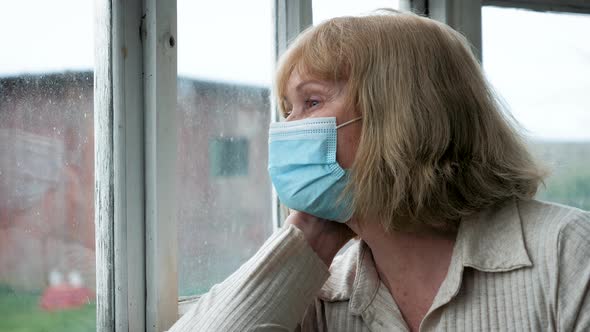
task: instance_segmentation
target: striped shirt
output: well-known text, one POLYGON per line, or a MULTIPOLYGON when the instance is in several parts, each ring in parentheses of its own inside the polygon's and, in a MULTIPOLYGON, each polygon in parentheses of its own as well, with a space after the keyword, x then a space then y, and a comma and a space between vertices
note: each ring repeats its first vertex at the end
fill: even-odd
MULTIPOLYGON (((531 200, 509 202, 498 208, 484 211, 461 221, 448 271, 429 310, 420 325, 420 331, 590 331, 590 213, 564 206, 531 200)), ((273 234, 255 255, 230 276, 201 297, 170 331, 409 331, 391 294, 379 279, 370 249, 363 240, 355 240, 345 253, 336 257, 329 269, 310 247, 299 229, 292 225, 287 225, 273 234)))

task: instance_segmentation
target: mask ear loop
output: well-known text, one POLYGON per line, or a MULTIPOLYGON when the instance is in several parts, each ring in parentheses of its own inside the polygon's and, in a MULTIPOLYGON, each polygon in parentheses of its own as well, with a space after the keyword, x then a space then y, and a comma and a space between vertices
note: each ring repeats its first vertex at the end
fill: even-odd
POLYGON ((361 117, 363 116, 359 117, 358 117, 348 121, 336 126, 336 129, 338 129, 352 123, 357 121, 363 118, 361 117))

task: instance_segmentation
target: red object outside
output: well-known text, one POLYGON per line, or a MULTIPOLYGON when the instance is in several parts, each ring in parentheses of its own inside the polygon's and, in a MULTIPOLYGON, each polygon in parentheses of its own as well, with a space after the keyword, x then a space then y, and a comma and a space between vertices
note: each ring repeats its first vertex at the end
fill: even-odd
POLYGON ((94 301, 94 294, 90 289, 82 287, 75 287, 68 285, 59 285, 55 286, 51 286, 46 289, 42 295, 39 304, 41 308, 47 311, 52 311, 72 309, 81 307, 94 301))

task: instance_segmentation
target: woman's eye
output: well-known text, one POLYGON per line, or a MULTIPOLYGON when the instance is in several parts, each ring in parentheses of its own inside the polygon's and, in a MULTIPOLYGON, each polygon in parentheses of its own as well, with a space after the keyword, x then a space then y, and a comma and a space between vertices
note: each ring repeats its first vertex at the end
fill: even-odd
POLYGON ((310 100, 306 100, 306 107, 309 108, 315 107, 319 105, 320 103, 320 101, 319 100, 309 99, 310 100))

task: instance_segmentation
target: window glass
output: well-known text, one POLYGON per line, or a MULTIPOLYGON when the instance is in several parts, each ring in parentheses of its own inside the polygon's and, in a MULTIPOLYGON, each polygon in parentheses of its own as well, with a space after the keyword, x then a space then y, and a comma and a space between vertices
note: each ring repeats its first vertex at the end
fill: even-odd
POLYGON ((587 95, 590 90, 590 45, 587 41, 590 28, 590 15, 546 12, 535 12, 527 10, 486 6, 482 8, 483 64, 488 78, 503 98, 514 116, 523 126, 531 140, 532 147, 542 161, 548 165, 553 174, 548 178, 546 190, 540 191, 539 198, 558 202, 590 210, 590 132, 588 126, 590 119, 590 100, 587 95))
POLYGON ((248 156, 249 146, 247 138, 231 137, 229 138, 215 138, 209 141, 209 168, 213 175, 218 177, 229 176, 248 176, 248 156))
POLYGON ((42 1, 20 0, 0 2, 0 128, 0 331, 96 331, 94 210, 93 65, 93 0, 62 0, 42 1))
POLYGON ((272 216, 271 186, 267 173, 267 135, 270 118, 269 90, 272 61, 271 1, 200 1, 178 0, 178 98, 177 117, 178 125, 177 182, 178 259, 179 293, 180 297, 203 294, 214 284, 223 280, 255 253, 272 231, 272 216))
POLYGON ((335 17, 350 15, 356 15, 365 14, 380 8, 388 8, 399 9, 399 0, 366 0, 362 1, 354 0, 312 0, 313 24, 318 24, 325 20, 335 17))

